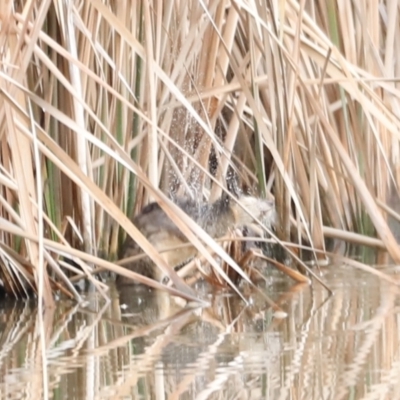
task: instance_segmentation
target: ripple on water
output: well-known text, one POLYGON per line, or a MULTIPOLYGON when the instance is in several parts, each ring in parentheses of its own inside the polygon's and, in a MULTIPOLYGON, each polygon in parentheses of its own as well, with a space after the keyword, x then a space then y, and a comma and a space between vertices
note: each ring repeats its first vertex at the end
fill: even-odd
POLYGON ((212 297, 210 308, 189 309, 165 294, 144 289, 133 289, 115 294, 109 304, 96 296, 88 295, 88 307, 83 308, 61 300, 54 311, 39 317, 31 303, 0 305, 1 351, 0 397, 18 398, 41 397, 45 378, 49 389, 59 399, 81 399, 90 396, 100 398, 243 399, 341 399, 349 398, 392 399, 398 385, 400 358, 398 288, 371 275, 346 266, 322 270, 323 279, 335 294, 330 297, 322 286, 315 284, 311 287, 296 285, 281 277, 277 286, 270 279, 262 289, 287 313, 287 318, 277 319, 263 297, 255 293, 246 293, 253 298, 249 307, 237 297, 224 294, 212 297))

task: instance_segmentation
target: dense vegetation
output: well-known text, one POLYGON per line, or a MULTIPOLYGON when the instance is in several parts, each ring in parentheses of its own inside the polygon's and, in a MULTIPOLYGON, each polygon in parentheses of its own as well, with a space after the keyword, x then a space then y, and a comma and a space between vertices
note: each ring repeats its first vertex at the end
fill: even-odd
MULTIPOLYGON (((387 249, 394 261, 400 262, 400 251, 382 212, 389 188, 394 188, 399 155, 398 55, 400 44, 397 2, 369 0, 358 2, 322 1, 248 2, 226 1, 125 1, 75 0, 67 8, 62 1, 4 1, 0 7, 1 85, 1 115, 1 272, 6 291, 20 295, 33 289, 50 306, 54 289, 79 297, 71 282, 84 274, 104 293, 103 284, 95 279, 99 268, 119 272, 122 268, 112 263, 125 232, 133 236, 155 260, 158 256, 138 234, 128 218, 150 200, 160 200, 165 207, 172 207, 168 195, 197 196, 213 202, 230 186, 260 197, 274 196, 277 212, 276 235, 281 241, 306 244, 324 252, 326 237, 334 237, 387 249), (64 261, 72 259, 80 268, 64 261), (376 233, 379 240, 369 238, 376 233)), ((176 291, 190 295, 183 283, 176 291)))

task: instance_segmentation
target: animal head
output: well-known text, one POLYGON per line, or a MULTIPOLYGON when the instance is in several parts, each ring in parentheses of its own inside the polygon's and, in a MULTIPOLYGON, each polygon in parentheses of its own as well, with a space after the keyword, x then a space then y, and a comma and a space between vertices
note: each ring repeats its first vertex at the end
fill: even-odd
POLYGON ((274 202, 273 200, 262 199, 251 196, 247 196, 243 195, 232 205, 232 210, 234 214, 235 218, 235 225, 239 227, 252 224, 256 219, 260 220, 267 225, 272 225, 275 213, 274 202))

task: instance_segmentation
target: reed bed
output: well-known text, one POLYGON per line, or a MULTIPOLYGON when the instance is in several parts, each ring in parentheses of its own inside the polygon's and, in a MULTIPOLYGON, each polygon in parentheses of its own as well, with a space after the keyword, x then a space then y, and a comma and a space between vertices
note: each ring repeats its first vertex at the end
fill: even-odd
MULTIPOLYGON (((150 201, 156 201, 174 210, 168 196, 189 196, 214 201, 231 188, 262 197, 274 196, 277 211, 276 234, 278 240, 307 245, 323 255, 327 236, 385 248, 395 262, 400 262, 400 249, 386 221, 388 192, 398 193, 396 179, 399 162, 399 102, 397 56, 400 43, 397 2, 366 0, 360 2, 244 1, 91 1, 53 2, 49 0, 5 1, 0 4, 1 91, 0 158, 1 277, 7 291, 18 296, 34 292, 50 307, 55 289, 80 299, 71 282, 82 276, 92 281, 105 296, 105 287, 96 279, 99 269, 130 274, 114 262, 123 237, 130 234, 156 263, 164 263, 160 256, 128 219, 150 201), (380 239, 372 243, 369 238, 376 235, 380 239)), ((191 227, 187 236, 198 249, 205 243, 220 256, 223 249, 201 232, 191 227)), ((187 285, 177 277, 173 290, 187 298, 197 298, 187 285)))

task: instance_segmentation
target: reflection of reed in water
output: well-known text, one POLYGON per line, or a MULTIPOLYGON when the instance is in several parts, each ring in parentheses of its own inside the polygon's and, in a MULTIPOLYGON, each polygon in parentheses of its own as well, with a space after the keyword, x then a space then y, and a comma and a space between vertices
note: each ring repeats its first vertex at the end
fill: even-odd
POLYGON ((130 394, 135 391, 155 396, 158 388, 163 387, 166 398, 193 399, 220 399, 239 398, 243 399, 278 398, 288 400, 293 398, 304 399, 345 399, 353 394, 358 398, 381 398, 389 400, 395 398, 398 376, 400 334, 399 323, 393 308, 398 300, 397 288, 373 277, 347 268, 336 267, 334 271, 325 269, 325 280, 336 294, 328 299, 325 289, 317 284, 311 292, 307 286, 298 285, 279 294, 270 293, 279 305, 285 304, 289 314, 288 318, 277 321, 263 307, 263 302, 252 296, 252 307, 245 307, 239 298, 229 297, 215 297, 212 308, 203 311, 183 325, 178 334, 170 335, 174 328, 172 324, 159 335, 146 339, 147 345, 142 354, 130 358, 129 364, 123 368, 123 380, 126 384, 133 383, 130 394))
MULTIPOLYGON (((227 234, 230 229, 250 225, 255 219, 247 212, 250 211, 255 218, 269 222, 273 217, 273 202, 249 196, 242 196, 237 202, 227 197, 223 197, 211 204, 195 202, 190 200, 177 200, 177 205, 187 214, 206 232, 215 239, 227 234), (246 208, 240 207, 239 203, 246 208)), ((151 203, 143 209, 141 213, 133 219, 133 223, 158 251, 175 247, 189 241, 157 203, 151 203)), ((146 257, 124 265, 133 271, 160 281, 164 278, 162 271, 151 262, 150 258, 146 257)), ((163 259, 172 267, 181 265, 197 254, 197 250, 191 245, 177 250, 162 252, 163 259)), ((120 252, 120 258, 125 258, 137 255, 142 251, 132 238, 128 236, 120 252)), ((117 285, 132 283, 131 279, 118 275, 117 285)))
POLYGON ((259 399, 264 398, 290 400, 366 398, 390 400, 398 398, 398 377, 400 361, 400 324, 398 316, 399 292, 397 287, 351 268, 323 269, 325 283, 336 293, 330 299, 322 286, 283 288, 278 292, 273 284, 268 289, 270 296, 288 312, 288 317, 278 321, 271 316, 262 298, 250 293, 251 307, 237 297, 227 297, 225 293, 211 299, 213 305, 207 309, 182 309, 174 305, 168 310, 160 291, 151 291, 149 300, 131 290, 131 296, 143 297, 132 304, 132 310, 147 318, 120 318, 117 290, 112 302, 105 304, 94 297, 87 297, 87 307, 71 307, 71 302, 59 302, 56 310, 47 310, 40 316, 33 307, 0 304, 0 398, 20 398, 36 400, 43 397, 43 393, 62 393, 62 399, 88 398, 88 389, 92 398, 155 398, 162 393, 165 398, 194 399, 259 399), (151 312, 143 311, 141 304, 154 308, 151 312))
MULTIPOLYGON (((221 391, 230 396, 238 389, 237 385, 225 387, 226 378, 221 380, 222 386, 219 382, 213 383, 217 373, 227 374, 228 380, 232 370, 232 366, 242 350, 246 351, 248 344, 258 342, 260 348, 265 346, 265 339, 260 329, 259 318, 254 319, 255 310, 243 313, 244 305, 239 297, 222 297, 213 297, 213 306, 200 312, 187 310, 183 310, 170 319, 168 326, 156 335, 150 335, 143 339, 146 344, 142 354, 138 354, 138 342, 136 338, 131 342, 135 349, 135 355, 128 354, 124 350, 123 359, 124 366, 120 364, 123 376, 115 393, 117 397, 140 392, 145 393, 151 398, 155 396, 161 386, 167 398, 193 399, 211 383, 212 391, 221 391), (244 345, 239 332, 243 331, 243 325, 248 332, 257 332, 256 336, 244 345), (227 315, 227 310, 234 314, 227 315), (130 390, 125 386, 130 384, 130 390), (231 318, 236 319, 235 324, 231 318)), ((276 347, 269 347, 268 354, 264 353, 262 357, 264 365, 269 364, 278 355, 279 343, 272 339, 276 347)), ((211 393, 202 398, 213 398, 211 393)), ((158 291, 152 291, 148 294, 163 293, 158 291)), ((280 375, 277 368, 275 374, 280 375)))

